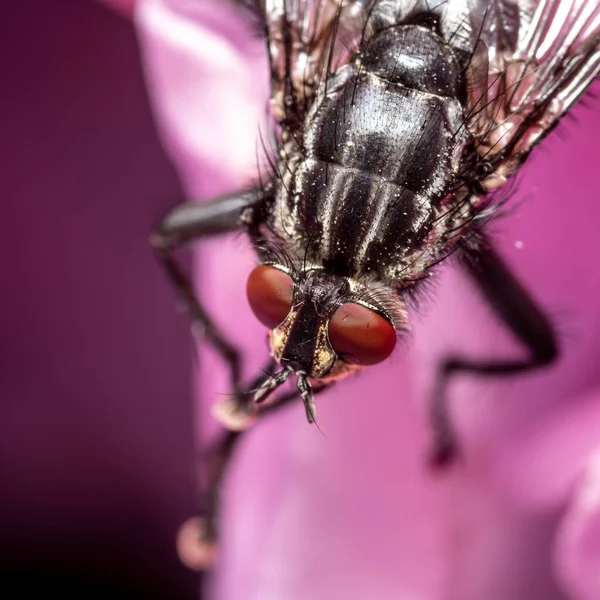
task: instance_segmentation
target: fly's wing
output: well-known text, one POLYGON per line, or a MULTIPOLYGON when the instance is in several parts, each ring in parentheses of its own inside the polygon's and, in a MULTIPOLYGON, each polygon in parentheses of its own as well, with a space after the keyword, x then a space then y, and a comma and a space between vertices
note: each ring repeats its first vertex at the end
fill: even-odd
POLYGON ((274 118, 292 132, 300 127, 313 100, 319 84, 348 60, 360 41, 369 5, 374 0, 236 0, 254 11, 267 43, 271 73, 271 107, 274 118))
POLYGON ((474 160, 463 175, 463 181, 478 179, 488 191, 499 187, 516 171, 531 151, 556 125, 600 73, 600 0, 375 0, 372 15, 389 25, 403 21, 420 12, 436 13, 442 34, 463 60, 466 71, 468 90, 466 125, 475 140, 474 160))
POLYGON ((467 72, 469 84, 467 125, 475 139, 477 162, 474 175, 490 190, 499 187, 514 173, 531 151, 555 126, 586 90, 600 72, 600 0, 472 0, 468 15, 464 15, 458 30, 463 41, 470 37, 464 33, 470 29, 472 39, 476 40, 467 72))
POLYGON ((467 18, 470 11, 464 9, 470 0, 236 0, 251 10, 256 17, 262 34, 266 37, 271 73, 271 106, 273 115, 277 121, 293 132, 301 126, 321 83, 327 81, 327 77, 348 62, 349 58, 366 42, 373 33, 386 27, 397 25, 419 13, 436 13, 446 30, 450 31, 458 42, 464 38, 464 52, 470 52, 473 29, 467 18))
POLYGON ((489 190, 499 187, 517 169, 533 148, 553 128, 584 92, 600 71, 600 0, 236 0, 251 7, 258 17, 268 45, 272 81, 271 102, 274 117, 291 132, 300 128, 320 84, 337 69, 377 30, 411 20, 418 14, 435 14, 444 37, 463 59, 468 83, 466 125, 475 140, 474 164, 468 166, 463 179, 477 179, 489 190))
MULTIPOLYGON (((260 34, 266 38, 271 72, 271 106, 273 115, 277 121, 293 132, 300 128, 321 83, 327 81, 327 77, 347 62, 352 54, 377 30, 399 24, 419 12, 438 13, 444 16, 447 29, 455 31, 463 25, 463 12, 461 8, 467 0, 233 0, 251 11, 255 16, 260 34)), ((467 28, 464 33, 466 40, 471 30, 467 28)))

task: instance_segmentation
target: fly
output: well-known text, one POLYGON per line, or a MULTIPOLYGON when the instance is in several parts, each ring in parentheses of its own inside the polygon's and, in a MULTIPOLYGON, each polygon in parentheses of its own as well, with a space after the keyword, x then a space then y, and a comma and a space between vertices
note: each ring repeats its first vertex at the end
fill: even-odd
POLYGON ((230 430, 213 454, 201 538, 208 557, 216 539, 219 484, 236 441, 254 418, 300 397, 310 423, 316 419, 315 397, 335 382, 385 360, 409 328, 407 307, 435 266, 453 253, 494 311, 528 351, 528 358, 505 361, 449 356, 440 365, 429 409, 433 436, 429 461, 436 466, 449 465, 459 450, 445 400, 448 383, 457 373, 496 376, 522 373, 552 364, 559 352, 554 328, 534 299, 511 272, 486 235, 484 225, 497 214, 509 195, 507 185, 537 144, 557 125, 600 72, 600 4, 599 0, 371 0, 237 0, 253 16, 267 43, 271 76, 271 111, 276 123, 274 156, 268 173, 261 173, 254 188, 199 204, 188 203, 177 206, 158 224, 152 243, 198 329, 228 364, 233 398, 217 406, 216 414, 230 430), (172 251, 180 244, 242 228, 250 238, 260 263, 249 275, 246 292, 251 309, 268 330, 271 360, 252 382, 242 383, 240 352, 220 331, 195 295, 172 251), (286 380, 295 380, 296 390, 290 394, 275 393, 286 380))

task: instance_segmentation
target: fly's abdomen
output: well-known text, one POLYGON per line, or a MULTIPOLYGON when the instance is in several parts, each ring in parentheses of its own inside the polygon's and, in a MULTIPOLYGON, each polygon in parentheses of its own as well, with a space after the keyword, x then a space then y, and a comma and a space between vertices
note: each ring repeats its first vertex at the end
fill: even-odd
POLYGON ((305 159, 296 173, 293 186, 295 201, 299 203, 306 231, 321 230, 320 248, 323 261, 341 272, 369 271, 396 260, 422 243, 428 235, 436 203, 446 195, 458 168, 465 138, 457 133, 464 118, 461 97, 465 88, 452 50, 433 32, 421 26, 399 26, 378 33, 344 70, 331 77, 323 87, 307 123, 304 138, 305 159))
POLYGON ((407 25, 390 28, 380 32, 370 39, 360 61, 362 68, 388 82, 418 91, 429 93, 443 97, 465 99, 465 88, 461 68, 453 52, 445 41, 429 29, 418 26, 407 25))

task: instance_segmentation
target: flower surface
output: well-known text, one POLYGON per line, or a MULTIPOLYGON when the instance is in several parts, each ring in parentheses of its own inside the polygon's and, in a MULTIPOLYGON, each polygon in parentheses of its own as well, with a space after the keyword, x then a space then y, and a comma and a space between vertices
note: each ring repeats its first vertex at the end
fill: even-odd
MULTIPOLYGON (((597 161, 600 132, 600 106, 593 100, 590 108, 576 107, 577 122, 562 123, 563 139, 552 135, 526 164, 509 213, 489 226, 503 256, 557 324, 562 351, 558 365, 542 372, 500 380, 463 377, 453 383, 450 393, 452 412, 464 451, 460 463, 444 473, 433 474, 424 465, 429 433, 425 409, 439 359, 452 351, 474 356, 515 356, 525 352, 498 323, 469 281, 450 261, 436 272, 436 282, 412 317, 413 332, 388 361, 338 385, 317 400, 319 429, 306 423, 301 404, 255 425, 241 445, 227 482, 222 515, 222 542, 208 597, 220 600, 329 600, 333 598, 392 600, 600 600, 600 370, 600 285, 598 237, 597 161)), ((138 0, 134 13, 146 68, 148 87, 162 137, 191 199, 203 200, 251 182, 261 150, 258 132, 268 96, 267 66, 262 44, 225 3, 172 0, 138 0)), ((267 359, 266 332, 249 311, 244 294, 246 278, 255 261, 249 243, 240 235, 200 244, 195 254, 196 287, 222 327, 246 351, 249 376, 267 359)), ((196 431, 200 444, 218 429, 209 422, 209 406, 228 392, 226 372, 211 351, 202 350, 199 374, 196 431)))

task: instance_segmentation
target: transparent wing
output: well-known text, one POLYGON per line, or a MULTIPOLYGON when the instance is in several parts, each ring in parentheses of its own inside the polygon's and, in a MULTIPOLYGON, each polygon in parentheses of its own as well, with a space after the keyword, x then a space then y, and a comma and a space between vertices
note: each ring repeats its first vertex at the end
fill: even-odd
POLYGON ((471 3, 467 22, 476 42, 468 72, 470 84, 468 103, 467 124, 476 141, 477 152, 485 165, 484 186, 491 190, 501 185, 520 165, 530 152, 555 126, 587 89, 600 72, 600 0, 478 0, 471 3))
POLYGON ((469 0, 342 0, 237 0, 242 3, 253 6, 255 14, 259 13, 268 45, 272 81, 271 100, 273 116, 290 130, 300 127, 321 82, 349 60, 350 56, 377 30, 398 24, 418 12, 439 13, 446 30, 452 33, 458 43, 464 37, 466 49, 472 47, 472 29, 465 18, 470 11, 464 9, 469 0))
POLYGON ((271 101, 273 114, 277 120, 291 130, 299 128, 313 99, 318 84, 343 64, 357 48, 365 22, 368 0, 255 0, 260 4, 265 20, 265 31, 267 38, 272 80, 271 101))
POLYGON ((438 15, 441 30, 447 41, 464 57, 468 84, 467 126, 475 139, 478 161, 477 170, 484 173, 482 180, 487 189, 498 187, 517 169, 530 152, 554 127, 600 73, 600 0, 375 0, 368 19, 378 18, 390 25, 404 20, 417 12, 432 12, 438 15))
POLYGON ((553 128, 584 92, 600 71, 600 0, 237 0, 253 4, 262 17, 268 42, 272 84, 272 106, 274 117, 291 131, 300 128, 320 83, 346 62, 374 31, 401 23, 419 13, 436 14, 444 37, 464 59, 468 85, 466 125, 473 136, 485 187, 492 189, 501 185, 520 165, 534 146, 553 128))

